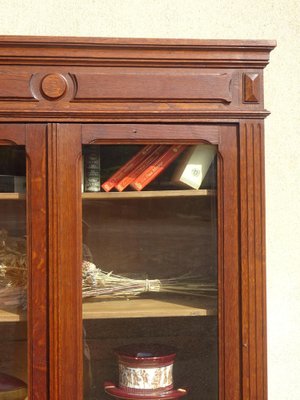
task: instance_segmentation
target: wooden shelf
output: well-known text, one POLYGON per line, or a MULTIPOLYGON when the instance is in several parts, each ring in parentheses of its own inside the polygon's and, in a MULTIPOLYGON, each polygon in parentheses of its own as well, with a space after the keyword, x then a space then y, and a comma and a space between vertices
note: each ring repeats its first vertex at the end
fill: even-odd
MULTIPOLYGON (((98 298, 89 300, 83 303, 83 318, 86 319, 125 318, 161 317, 193 317, 217 315, 216 300, 206 299, 195 297, 187 298, 184 296, 166 296, 162 299, 154 298, 149 298, 113 299, 102 299, 98 298)), ((13 322, 24 321, 28 318, 25 310, 5 309, 0 309, 0 322, 13 322)))
POLYGON ((0 200, 25 200, 26 198, 26 194, 24 193, 0 193, 0 200))
POLYGON ((173 197, 179 197, 204 196, 208 196, 215 195, 216 192, 213 190, 199 189, 201 190, 168 190, 150 191, 146 191, 118 192, 86 192, 82 193, 82 199, 89 200, 112 199, 122 199, 145 198, 150 198, 173 197))
MULTIPOLYGON (((89 319, 126 318, 159 317, 202 316, 210 316, 217 315, 216 301, 211 299, 206 299, 195 297, 175 296, 167 295, 163 299, 155 298, 149 298, 113 299, 103 299, 97 298, 88 300, 83 303, 83 319, 89 319)), ((17 310, 12 308, 4 309, 0 309, 0 323, 5 322, 13 322, 24 321, 28 318, 26 310, 17 310)))
POLYGON ((2 308, 0 310, 0 323, 5 322, 12 322, 25 321, 27 318, 27 314, 26 310, 15 309, 11 307, 6 309, 2 308))
POLYGON ((104 300, 98 298, 83 303, 83 319, 125 318, 161 317, 200 316, 206 316, 217 315, 216 302, 215 300, 192 297, 187 298, 184 296, 166 296, 162 299, 156 298, 140 298, 104 300))
MULTIPOLYGON (((217 193, 213 190, 199 189, 201 190, 162 190, 158 191, 124 192, 108 192, 82 193, 82 199, 87 200, 113 199, 121 199, 144 198, 150 198, 173 197, 178 197, 207 196, 211 196, 217 193)), ((0 200, 26 200, 26 193, 0 193, 0 200)))

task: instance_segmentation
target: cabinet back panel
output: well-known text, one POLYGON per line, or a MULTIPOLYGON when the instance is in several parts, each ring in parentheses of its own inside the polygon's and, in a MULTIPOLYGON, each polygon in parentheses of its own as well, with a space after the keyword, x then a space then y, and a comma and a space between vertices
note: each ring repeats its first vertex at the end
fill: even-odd
POLYGON ((151 278, 175 277, 189 272, 206 274, 212 274, 216 267, 216 232, 211 220, 211 208, 213 200, 207 196, 206 198, 190 198, 183 201, 179 198, 153 199, 108 200, 99 202, 90 202, 83 205, 83 219, 88 226, 84 240, 92 254, 94 263, 103 270, 118 273, 133 273, 142 278, 146 275, 151 278))

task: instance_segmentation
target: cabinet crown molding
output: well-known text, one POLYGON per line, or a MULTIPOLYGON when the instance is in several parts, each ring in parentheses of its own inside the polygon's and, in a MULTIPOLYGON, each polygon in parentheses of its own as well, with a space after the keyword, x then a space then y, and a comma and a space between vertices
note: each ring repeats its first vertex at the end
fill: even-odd
POLYGON ((49 120, 64 121, 71 116, 78 121, 99 121, 115 119, 124 120, 171 120, 182 119, 200 121, 207 119, 234 121, 241 118, 263 118, 268 115, 263 104, 263 68, 268 64, 270 51, 277 45, 274 41, 238 40, 151 39, 131 39, 60 37, 12 36, 0 36, 0 121, 19 121, 23 120, 40 121, 49 120), (257 76, 252 86, 248 85, 243 99, 244 76, 257 76))
POLYGON ((96 65, 106 62, 115 62, 132 63, 136 62, 143 63, 189 64, 243 67, 247 66, 265 67, 269 60, 269 53, 276 46, 276 42, 271 40, 207 40, 185 39, 146 39, 70 37, 36 36, 0 36, 0 63, 6 63, 13 60, 18 64, 25 64, 33 61, 38 65, 61 63, 65 65, 69 63, 73 65, 96 65), (64 53, 66 48, 70 54, 64 53), (143 51, 144 59, 140 58, 143 51), (46 52, 51 51, 51 55, 46 52))

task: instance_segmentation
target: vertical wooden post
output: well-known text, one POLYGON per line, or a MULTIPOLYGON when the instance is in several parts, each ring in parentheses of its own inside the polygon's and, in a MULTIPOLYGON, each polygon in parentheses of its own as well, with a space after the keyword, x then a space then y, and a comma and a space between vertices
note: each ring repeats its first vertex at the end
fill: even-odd
POLYGON ((27 124, 26 130, 27 174, 27 239, 28 246, 27 250, 28 268, 28 371, 28 386, 29 392, 27 397, 31 400, 44 400, 48 399, 48 323, 48 292, 47 288, 48 284, 47 245, 47 187, 46 164, 46 125, 38 124, 27 124))
POLYGON ((219 145, 218 182, 218 246, 219 278, 219 396, 220 400, 239 400, 241 391, 240 348, 240 313, 239 302, 240 284, 239 280, 240 272, 238 227, 239 223, 238 195, 237 191, 238 183, 237 125, 224 125, 219 128, 221 132, 219 145))
POLYGON ((62 124, 64 125, 49 124, 48 139, 49 155, 48 160, 49 178, 49 239, 50 257, 49 261, 50 273, 49 279, 50 287, 50 400, 73 399, 82 399, 82 334, 81 267, 82 252, 81 211, 81 125, 62 124))
POLYGON ((266 298, 265 289, 266 285, 265 278, 265 236, 264 183, 264 167, 263 122, 259 120, 244 120, 241 124, 239 139, 240 143, 240 190, 241 230, 242 308, 243 376, 243 400, 266 400, 267 396, 266 359, 266 298))

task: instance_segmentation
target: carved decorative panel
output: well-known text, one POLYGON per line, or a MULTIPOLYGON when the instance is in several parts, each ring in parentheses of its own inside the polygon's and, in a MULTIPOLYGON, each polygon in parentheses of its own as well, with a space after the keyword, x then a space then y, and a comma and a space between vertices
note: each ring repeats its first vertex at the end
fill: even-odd
POLYGON ((16 73, 7 71, 0 71, 0 101, 35 101, 35 99, 31 91, 30 92, 30 87, 29 83, 32 75, 31 73, 24 73, 20 72, 16 73))
POLYGON ((160 100, 176 101, 180 100, 189 101, 198 101, 203 102, 208 101, 230 103, 232 99, 230 84, 232 79, 232 74, 226 73, 211 73, 203 74, 193 70, 163 69, 148 69, 124 68, 120 70, 104 68, 100 73, 92 74, 79 73, 75 77, 78 89, 74 99, 78 101, 95 100, 125 101, 129 100, 133 101, 160 100))
POLYGON ((244 83, 244 102, 251 103, 259 103, 260 99, 260 74, 256 73, 244 73, 243 76, 244 80, 243 85, 244 83))

